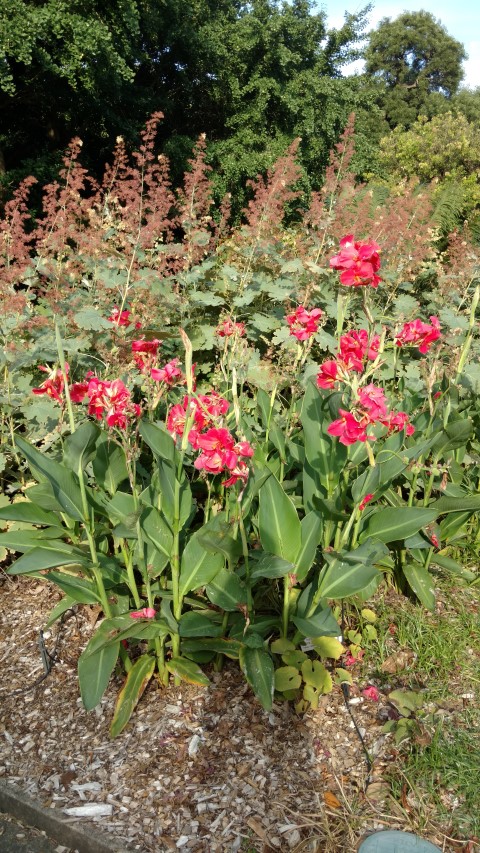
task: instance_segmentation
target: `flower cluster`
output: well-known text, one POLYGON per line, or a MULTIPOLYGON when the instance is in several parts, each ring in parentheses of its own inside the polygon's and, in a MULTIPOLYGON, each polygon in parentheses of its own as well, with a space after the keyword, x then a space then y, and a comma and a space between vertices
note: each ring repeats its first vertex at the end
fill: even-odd
POLYGON ((400 331, 395 338, 396 346, 414 345, 418 347, 420 353, 425 354, 428 352, 433 342, 437 340, 441 337, 440 324, 438 317, 434 316, 430 316, 431 324, 425 323, 419 319, 405 323, 400 331))
POLYGON ((375 424, 379 424, 387 428, 388 432, 398 431, 405 429, 407 435, 413 434, 414 428, 405 412, 393 412, 388 410, 384 390, 371 383, 358 390, 356 403, 353 412, 339 409, 340 418, 336 419, 328 426, 327 431, 330 435, 338 437, 341 444, 350 445, 360 441, 365 442, 369 440, 374 440, 375 436, 367 435, 367 430, 375 424))
POLYGON ((294 312, 286 316, 286 320, 290 328, 290 334, 296 337, 297 341, 304 341, 308 340, 317 332, 320 321, 323 315, 321 309, 316 308, 309 310, 305 309, 303 306, 299 306, 294 312))
POLYGON ((132 351, 135 363, 140 372, 146 376, 157 382, 161 382, 170 387, 176 384, 185 383, 185 377, 179 367, 180 362, 178 358, 174 358, 160 368, 157 363, 157 356, 161 341, 157 339, 147 340, 143 338, 132 341, 132 351))
POLYGON ((222 484, 226 486, 234 485, 239 479, 244 482, 248 479, 249 471, 244 459, 253 457, 253 449, 247 441, 237 442, 227 428, 215 425, 228 413, 229 402, 214 391, 207 395, 199 395, 194 398, 184 397, 183 403, 172 406, 167 418, 167 429, 175 436, 183 436, 187 423, 190 427, 188 434, 188 440, 193 449, 201 451, 193 464, 195 468, 211 474, 229 473, 228 477, 222 484))
POLYGON ((227 338, 235 335, 241 338, 245 333, 245 324, 241 322, 235 322, 232 318, 228 317, 216 328, 216 334, 218 337, 227 338))
POLYGON ((376 288, 381 279, 377 274, 380 267, 380 247, 374 240, 362 241, 355 241, 353 235, 346 235, 340 242, 341 251, 330 260, 330 265, 333 269, 341 271, 340 281, 343 285, 356 287, 363 286, 371 286, 376 288))
POLYGON ((378 355, 380 340, 379 336, 375 335, 370 339, 367 331, 363 329, 356 331, 351 331, 340 337, 338 354, 336 360, 327 360, 320 365, 319 372, 317 376, 317 384, 319 388, 332 389, 337 381, 344 382, 348 380, 349 371, 363 373, 367 360, 374 361, 378 355))
MULTIPOLYGON (((40 395, 45 394, 63 405, 64 375, 60 367, 52 369, 47 366, 39 365, 38 368, 41 371, 49 374, 47 379, 37 388, 33 388, 32 391, 35 395, 40 395)), ((69 367, 68 363, 65 363, 65 372, 68 377, 69 367)))
POLYGON ((88 414, 94 416, 98 421, 104 418, 109 427, 117 427, 124 430, 132 420, 138 418, 142 412, 139 405, 134 403, 131 398, 131 393, 121 380, 104 381, 91 374, 84 382, 74 383, 70 389, 70 395, 72 402, 81 403, 88 397, 88 414))

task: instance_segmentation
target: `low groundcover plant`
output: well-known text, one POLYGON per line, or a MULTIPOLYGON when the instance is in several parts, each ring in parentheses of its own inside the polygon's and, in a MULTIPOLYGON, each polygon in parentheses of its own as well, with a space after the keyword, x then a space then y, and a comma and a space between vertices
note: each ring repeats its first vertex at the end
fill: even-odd
POLYGON ((131 357, 123 375, 105 378, 90 370, 79 375, 65 359, 59 319, 56 324, 58 365, 38 367, 49 375, 32 393, 50 397, 60 408, 58 440, 47 453, 17 434, 15 441, 37 483, 24 488, 24 498, 0 509, 0 516, 12 526, 0 536, 3 546, 23 554, 9 567, 9 574, 38 576, 59 585, 65 596, 51 614, 49 625, 76 603, 101 605, 104 617, 79 658, 78 670, 82 698, 87 710, 98 705, 118 662, 125 674, 110 730, 114 737, 123 730, 150 679, 209 683, 202 664, 221 668, 224 655, 237 661, 264 708, 270 709, 275 693, 295 702, 299 712, 318 705, 319 697, 336 683, 352 680, 348 665, 356 650, 339 634, 338 602, 356 595, 365 601, 385 578, 416 596, 425 607, 434 608, 432 565, 461 574, 465 570, 448 553, 480 506, 471 471, 463 464, 473 432, 472 420, 454 385, 467 357, 475 325, 475 302, 455 378, 442 368, 442 331, 436 315, 395 326, 376 322, 372 295, 381 289, 380 248, 373 240, 359 241, 347 235, 329 265, 340 273, 336 349, 326 360, 316 356, 317 336, 331 319, 320 306, 299 305, 285 316, 285 327, 296 348, 291 388, 273 384, 270 392, 238 377, 237 359, 248 324, 231 315, 219 316, 216 333, 220 369, 213 383, 197 388, 191 341, 180 330, 176 355, 162 357, 163 343, 144 329, 125 304, 113 307, 108 320, 115 334, 123 331, 131 357), (361 328, 345 327, 347 293, 359 299, 364 320, 361 328), (425 382, 419 391, 418 374, 410 388, 405 364, 420 363, 425 382))

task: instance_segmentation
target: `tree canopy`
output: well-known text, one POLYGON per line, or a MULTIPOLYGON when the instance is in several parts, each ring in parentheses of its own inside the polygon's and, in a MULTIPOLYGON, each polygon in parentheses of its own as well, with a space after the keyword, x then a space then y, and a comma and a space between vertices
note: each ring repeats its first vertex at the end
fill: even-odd
POLYGON ((40 180, 47 176, 50 163, 76 134, 81 136, 90 168, 103 165, 118 133, 131 142, 151 112, 161 110, 165 117, 160 133, 160 145, 173 161, 173 175, 179 175, 198 135, 205 132, 209 145, 209 156, 218 171, 221 189, 232 189, 270 164, 295 136, 301 136, 304 165, 312 174, 323 169, 330 146, 336 141, 352 110, 372 107, 371 98, 356 79, 341 78, 342 65, 358 55, 357 44, 364 34, 367 8, 356 15, 346 15, 343 27, 328 31, 325 11, 315 12, 311 0, 253 0, 249 4, 238 0, 97 0, 0 0, 0 109, 2 116, 0 145, 13 180, 32 168, 40 180))
POLYGON ((435 17, 426 11, 404 13, 394 20, 385 17, 371 34, 366 52, 366 73, 383 83, 385 88, 381 97, 390 126, 410 126, 420 114, 431 115, 437 112, 439 103, 435 96, 449 99, 455 94, 463 76, 462 61, 467 57, 463 45, 452 37, 435 17))

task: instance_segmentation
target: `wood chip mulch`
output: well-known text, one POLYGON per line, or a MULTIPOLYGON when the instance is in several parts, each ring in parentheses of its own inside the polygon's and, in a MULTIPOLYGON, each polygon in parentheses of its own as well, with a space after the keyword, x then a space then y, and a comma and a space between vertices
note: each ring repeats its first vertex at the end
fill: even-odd
MULTIPOLYGON (((57 641, 58 659, 49 676, 33 689, 26 689, 43 673, 37 635, 60 596, 55 587, 34 579, 0 576, 0 582, 1 607, 0 612, 0 777, 10 780, 47 807, 63 810, 84 807, 86 814, 101 806, 89 823, 124 840, 126 847, 145 853, 178 850, 217 853, 299 851, 343 853, 354 849, 364 833, 383 826, 409 829, 402 816, 382 821, 382 796, 374 806, 365 794, 368 774, 365 757, 339 688, 321 700, 321 708, 299 719, 288 703, 276 703, 272 712, 264 712, 232 661, 221 673, 210 673, 211 685, 208 689, 187 685, 162 691, 155 683, 148 688, 125 731, 113 741, 108 733, 120 680, 114 678, 99 707, 88 713, 82 708, 76 674, 77 657, 91 636, 95 614, 92 608, 80 605, 61 627, 57 622, 45 635, 47 648, 52 649, 57 641)), ((380 732, 379 704, 362 698, 359 685, 352 688, 352 713, 376 762, 370 784, 382 791, 382 770, 390 760, 391 740, 380 732)))

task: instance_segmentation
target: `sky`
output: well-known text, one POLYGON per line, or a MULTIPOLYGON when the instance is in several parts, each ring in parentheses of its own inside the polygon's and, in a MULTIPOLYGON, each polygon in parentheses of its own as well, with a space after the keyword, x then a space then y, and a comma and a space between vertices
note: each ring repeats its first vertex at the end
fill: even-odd
MULTIPOLYGON (((369 17, 370 27, 374 29, 383 17, 396 18, 405 11, 428 11, 441 22, 449 34, 464 45, 469 58, 464 63, 465 75, 461 85, 473 88, 480 86, 480 3, 476 0, 428 0, 421 0, 417 3, 404 0, 372 0, 374 7, 369 17)), ((337 28, 343 24, 345 10, 351 13, 358 12, 367 5, 368 1, 360 2, 356 0, 319 0, 318 5, 326 11, 329 26, 337 28)))

